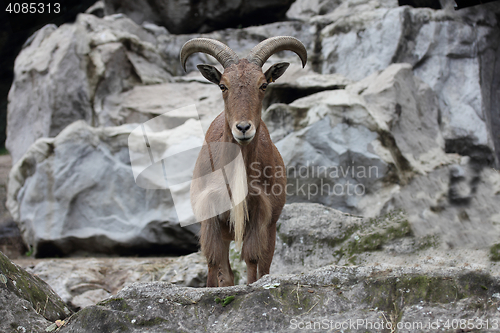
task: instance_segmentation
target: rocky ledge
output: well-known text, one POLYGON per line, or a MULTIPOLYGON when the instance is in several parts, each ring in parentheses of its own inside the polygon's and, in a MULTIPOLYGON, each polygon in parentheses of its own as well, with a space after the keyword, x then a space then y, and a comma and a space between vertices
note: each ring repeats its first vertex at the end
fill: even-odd
POLYGON ((157 332, 161 331, 190 332, 278 332, 305 331, 394 332, 393 328, 400 332, 425 332, 439 330, 451 331, 462 326, 480 330, 500 323, 498 304, 500 300, 500 279, 480 270, 450 268, 427 271, 417 268, 397 268, 386 265, 369 267, 347 267, 329 266, 305 274, 274 276, 266 276, 252 285, 221 288, 199 288, 179 287, 163 282, 141 283, 134 284, 120 291, 116 296, 84 309, 69 319, 59 332, 89 332, 97 329, 101 332, 157 332))

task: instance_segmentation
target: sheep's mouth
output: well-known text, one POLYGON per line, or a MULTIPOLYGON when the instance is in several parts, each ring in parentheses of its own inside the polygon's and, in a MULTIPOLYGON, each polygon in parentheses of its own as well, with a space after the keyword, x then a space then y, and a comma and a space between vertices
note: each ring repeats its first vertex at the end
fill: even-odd
POLYGON ((235 141, 236 140, 238 144, 242 145, 246 145, 250 143, 254 137, 254 136, 249 137, 245 137, 239 138, 235 136, 234 137, 235 141))

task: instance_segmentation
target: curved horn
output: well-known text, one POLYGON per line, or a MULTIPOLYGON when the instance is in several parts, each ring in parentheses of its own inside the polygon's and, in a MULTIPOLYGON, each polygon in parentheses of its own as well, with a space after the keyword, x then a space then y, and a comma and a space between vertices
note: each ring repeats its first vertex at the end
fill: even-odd
POLYGON ((212 56, 225 68, 239 61, 238 57, 234 51, 226 45, 219 41, 213 39, 205 38, 195 38, 186 42, 183 46, 180 53, 180 60, 183 68, 186 72, 186 62, 188 57, 193 53, 200 52, 208 54, 212 56))
POLYGON ((307 52, 303 44, 297 39, 293 37, 283 36, 269 38, 261 42, 252 49, 247 57, 247 60, 256 64, 261 67, 267 60, 270 56, 280 51, 287 50, 295 52, 300 58, 302 62, 302 66, 304 67, 307 61, 307 52))

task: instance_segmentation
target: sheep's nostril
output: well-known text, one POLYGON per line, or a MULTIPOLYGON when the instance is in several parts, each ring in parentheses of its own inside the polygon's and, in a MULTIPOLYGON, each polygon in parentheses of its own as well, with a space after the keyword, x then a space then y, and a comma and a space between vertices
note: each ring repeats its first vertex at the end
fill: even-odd
POLYGON ((252 124, 244 122, 246 123, 240 123, 236 125, 236 127, 239 131, 243 133, 243 134, 251 128, 251 125, 252 124))

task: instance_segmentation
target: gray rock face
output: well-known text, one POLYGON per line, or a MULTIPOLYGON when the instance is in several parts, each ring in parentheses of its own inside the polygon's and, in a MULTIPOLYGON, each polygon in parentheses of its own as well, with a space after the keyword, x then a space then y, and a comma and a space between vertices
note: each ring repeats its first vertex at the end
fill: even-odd
POLYGON ((65 24, 59 28, 49 25, 40 30, 28 41, 16 60, 15 67, 15 79, 9 93, 7 138, 6 145, 16 163, 36 139, 43 137, 53 137, 74 121, 83 120, 94 126, 120 125, 124 122, 121 117, 112 117, 107 111, 122 92, 138 84, 160 83, 170 81, 169 71, 156 47, 154 36, 125 17, 109 17, 102 19, 86 14, 80 14, 75 24, 65 24))
POLYGON ((97 327, 103 331, 112 331, 119 327, 122 331, 141 332, 148 330, 160 331, 231 332, 236 329, 241 332, 289 332, 299 328, 306 330, 340 330, 344 327, 352 332, 385 332, 412 322, 432 329, 419 329, 410 331, 437 331, 451 325, 450 316, 474 320, 479 319, 484 323, 500 320, 496 304, 500 285, 498 278, 481 271, 452 268, 443 268, 432 271, 423 271, 417 268, 396 269, 392 267, 341 267, 329 266, 318 270, 299 275, 279 276, 267 276, 251 285, 221 288, 198 289, 178 287, 159 282, 136 284, 126 288, 113 297, 79 312, 62 328, 60 332, 84 332, 97 327))
POLYGON ((104 0, 106 14, 123 13, 139 24, 149 22, 164 26, 172 33, 178 34, 206 32, 231 27, 256 25, 278 21, 283 19, 293 0, 251 1, 244 0, 234 1, 217 1, 213 0, 198 2, 185 2, 168 0, 138 1, 104 0))
POLYGON ((326 25, 321 31, 321 41, 322 73, 339 73, 350 79, 359 80, 395 62, 404 62, 412 64, 414 73, 432 88, 438 95, 444 139, 449 140, 465 138, 478 148, 487 147, 493 152, 496 148, 498 164, 498 136, 494 134, 498 128, 498 94, 491 93, 499 84, 492 73, 497 72, 497 61, 490 61, 498 58, 498 44, 500 32, 495 14, 500 12, 500 5, 496 3, 471 8, 456 12, 448 5, 442 10, 437 11, 425 8, 393 7, 384 2, 370 1, 345 1, 331 12, 321 16, 316 16, 308 21, 326 25))
MULTIPOLYGON (((54 139, 39 139, 13 168, 11 172, 7 205, 14 218, 18 223, 24 239, 33 249, 36 256, 66 255, 77 253, 117 253, 132 255, 151 253, 184 253, 196 250, 196 225, 181 229, 169 190, 146 190, 136 185, 130 164, 128 145, 128 136, 136 126, 128 125, 117 127, 94 129, 81 120, 69 126, 54 139)), ((181 132, 188 127, 179 127, 181 132)))
MULTIPOLYGON (((303 41, 309 53, 308 67, 300 69, 298 57, 290 52, 279 52, 268 62, 287 61, 293 63, 285 75, 269 87, 263 117, 289 168, 289 202, 316 202, 351 213, 374 217, 394 209, 404 209, 412 223, 429 226, 441 219, 458 224, 466 216, 481 216, 480 230, 487 230, 497 222, 496 172, 490 167, 498 163, 500 122, 497 72, 499 53, 498 3, 454 12, 448 3, 443 2, 443 9, 400 7, 397 1, 348 0, 343 1, 296 1, 288 12, 289 21, 239 29, 226 29, 204 34, 174 35, 154 23, 138 25, 121 14, 99 18, 83 13, 75 24, 59 27, 47 26, 28 41, 16 64, 16 78, 10 93, 8 140, 7 144, 15 162, 20 161, 12 183, 10 207, 29 244, 36 244, 37 253, 74 253, 80 245, 66 229, 77 230, 91 218, 93 231, 105 227, 94 235, 105 235, 106 242, 90 241, 100 251, 127 252, 111 245, 139 239, 153 239, 153 247, 166 241, 157 233, 168 220, 168 231, 175 220, 171 198, 152 195, 152 207, 137 208, 135 203, 128 203, 134 212, 109 204, 109 198, 121 197, 125 187, 115 186, 116 182, 132 187, 131 173, 121 135, 107 135, 124 129, 111 127, 129 123, 142 123, 164 112, 191 104, 197 105, 204 130, 223 107, 217 86, 192 73, 185 75, 179 64, 178 53, 183 43, 196 36, 214 38, 226 43, 240 55, 244 55, 259 42, 270 36, 291 35, 303 41), (89 130, 89 135, 66 136, 68 146, 55 155, 52 150, 56 139, 45 139, 36 143, 28 155, 23 156, 37 139, 56 136, 70 124, 80 119, 92 127, 110 127, 104 130, 89 130), (97 224, 110 216, 120 227, 139 220, 124 238, 109 236, 112 224, 97 224), (107 149, 88 154, 87 140, 96 133, 105 133, 107 149), (428 195, 426 186, 447 174, 451 179, 428 195), (463 168, 466 181, 453 178, 454 168, 463 168), (84 200, 89 191, 105 208, 84 200), (76 163, 69 173, 62 165, 69 159, 76 163), (51 245, 58 236, 64 239, 55 249, 51 245), (413 192, 420 192, 422 201, 416 204, 413 192), (117 167, 123 175, 108 174, 117 167), (98 171, 97 162, 110 170, 98 171), (96 182, 90 175, 91 171, 101 179, 96 182), (494 208, 482 210, 482 202, 494 208), (71 185, 59 191, 60 183, 71 185), (424 209, 430 217, 422 216, 420 209, 424 209)), ((192 114, 170 113, 163 124, 165 129, 182 131, 184 125, 192 120, 192 114)), ((195 54, 187 62, 188 72, 193 72, 199 63, 215 64, 214 59, 204 54, 195 54)), ((482 237, 479 232, 473 243, 491 243, 495 237, 482 237)), ((439 229, 415 226, 415 232, 434 230, 439 234, 439 229)), ((461 238, 449 236, 450 246, 456 246, 461 238)), ((190 240, 183 249, 193 248, 195 241, 190 240)))
POLYGON ((262 115, 287 165, 289 187, 287 191, 289 202, 308 201, 318 202, 345 211, 363 215, 368 213, 365 207, 360 206, 360 200, 365 196, 376 192, 386 183, 396 183, 405 184, 414 174, 423 174, 443 163, 447 163, 455 158, 444 153, 445 144, 440 131, 437 98, 430 88, 413 75, 410 66, 406 64, 393 64, 383 71, 354 84, 347 86, 345 90, 328 90, 299 99, 288 105, 274 104, 262 115))
POLYGON ((23 269, 11 262, 4 254, 0 252, 0 314, 2 318, 0 322, 0 329, 4 332, 42 332, 55 321, 66 318, 72 313, 57 294, 44 281, 38 277, 28 273, 23 269))
POLYGON ((207 271, 205 259, 201 253, 197 252, 192 254, 175 258, 77 258, 55 259, 37 259, 35 265, 29 260, 22 260, 18 263, 31 274, 35 275, 47 283, 61 298, 72 310, 78 310, 90 305, 94 305, 116 293, 125 287, 137 282, 163 281, 181 286, 198 287, 204 287, 206 283, 206 277, 207 271))

